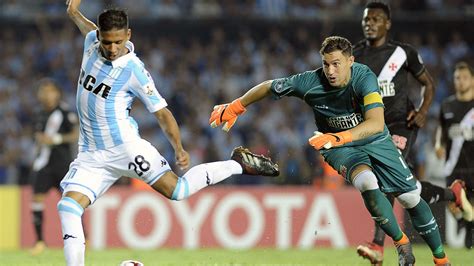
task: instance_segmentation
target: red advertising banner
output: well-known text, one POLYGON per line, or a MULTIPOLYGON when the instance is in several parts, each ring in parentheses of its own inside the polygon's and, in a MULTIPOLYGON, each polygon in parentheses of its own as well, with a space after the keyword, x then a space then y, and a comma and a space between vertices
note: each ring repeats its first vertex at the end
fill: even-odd
MULTIPOLYGON (((215 186, 205 189, 187 200, 179 202, 170 201, 156 192, 139 190, 121 187, 114 187, 85 211, 84 222, 88 244, 93 248, 124 247, 142 249, 151 249, 161 247, 199 248, 208 247, 239 248, 265 247, 280 248, 312 248, 318 246, 328 246, 338 248, 356 245, 372 237, 373 223, 358 191, 350 188, 333 191, 315 190, 311 187, 282 187, 278 186, 252 187, 215 186)), ((46 201, 44 236, 46 243, 50 246, 62 247, 61 228, 56 210, 56 204, 60 196, 51 192, 46 201)), ((31 194, 30 189, 22 189, 21 247, 29 247, 35 242, 30 208, 31 194)), ((402 209, 396 204, 396 217, 402 222, 402 209)))

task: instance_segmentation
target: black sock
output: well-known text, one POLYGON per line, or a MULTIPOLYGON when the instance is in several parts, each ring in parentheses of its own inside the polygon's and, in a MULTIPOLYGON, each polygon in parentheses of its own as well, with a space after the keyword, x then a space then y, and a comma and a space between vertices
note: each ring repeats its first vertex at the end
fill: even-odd
POLYGON ((472 249, 473 247, 474 229, 474 222, 470 221, 472 222, 466 222, 466 226, 465 227, 466 231, 465 240, 465 247, 469 249, 472 249))
MULTIPOLYGON (((384 246, 384 242, 386 234, 385 233, 380 226, 376 223, 375 224, 375 228, 374 237, 372 242, 380 246, 384 246)), ((394 197, 391 195, 387 194, 386 196, 392 206, 393 206, 394 202, 394 197)))
POLYGON ((427 203, 432 204, 443 201, 454 201, 455 199, 453 192, 449 189, 437 186, 425 181, 419 181, 422 185, 421 196, 427 203))
POLYGON ((40 211, 33 211, 33 220, 36 234, 37 238, 37 241, 43 241, 42 229, 43 219, 43 212, 42 210, 40 211))

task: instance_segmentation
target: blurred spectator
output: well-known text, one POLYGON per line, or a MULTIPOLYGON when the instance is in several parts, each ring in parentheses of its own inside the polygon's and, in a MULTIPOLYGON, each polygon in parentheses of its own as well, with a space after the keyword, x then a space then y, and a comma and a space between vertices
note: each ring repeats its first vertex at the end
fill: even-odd
MULTIPOLYGON (((303 184, 319 180, 322 175, 318 154, 308 147, 306 141, 314 129, 312 117, 300 103, 287 99, 269 108, 264 105, 252 107, 239 121, 239 129, 229 134, 210 129, 207 123, 209 114, 215 103, 228 101, 241 93, 250 85, 262 80, 277 78, 321 66, 318 43, 328 34, 342 34, 346 31, 354 41, 360 26, 359 22, 348 25, 347 20, 359 21, 361 8, 365 5, 365 1, 357 0, 346 1, 332 0, 317 1, 303 0, 254 1, 250 0, 141 0, 133 1, 89 0, 81 8, 85 14, 96 14, 107 5, 126 6, 135 22, 132 38, 138 45, 136 51, 150 70, 160 92, 171 104, 182 129, 183 141, 192 155, 193 164, 227 158, 235 145, 251 145, 273 156, 282 164, 282 176, 278 179, 251 180, 258 183, 303 184), (180 19, 178 25, 168 21, 180 19), (282 113, 293 114, 291 120, 282 113), (283 136, 275 138, 277 130, 283 136)), ((31 164, 31 158, 27 158, 29 145, 23 137, 31 128, 33 109, 38 103, 33 95, 34 81, 43 76, 52 76, 61 83, 65 101, 75 107, 75 91, 79 72, 75 67, 80 64, 83 41, 78 31, 69 23, 64 23, 64 3, 50 0, 0 0, 0 18, 10 22, 13 18, 22 20, 14 27, 7 22, 0 33, 0 56, 3 60, 0 70, 0 183, 21 183, 23 164, 31 164), (45 13, 47 19, 38 16, 45 13)), ((454 32, 446 44, 446 31, 426 31, 416 30, 415 38, 410 31, 408 43, 414 40, 428 68, 433 74, 437 88, 430 119, 435 122, 439 102, 448 94, 451 81, 449 66, 459 59, 472 55, 471 36, 462 31, 454 32)), ((166 158, 174 158, 173 151, 153 122, 154 118, 145 112, 141 104, 134 104, 132 114, 140 125, 141 135, 160 148, 166 158)), ((447 1, 427 0, 422 3, 434 12, 443 12, 447 7, 461 9, 468 1, 456 0, 458 7, 447 1)), ((420 133, 420 140, 431 141, 431 128, 420 133)), ((407 1, 391 1, 393 9, 400 9, 407 1)), ((397 14, 404 15, 403 10, 397 10, 397 14)), ((462 21, 462 14, 454 17, 462 21)), ((229 178, 228 183, 236 182, 229 178)), ((426 158, 420 155, 420 161, 426 158)))

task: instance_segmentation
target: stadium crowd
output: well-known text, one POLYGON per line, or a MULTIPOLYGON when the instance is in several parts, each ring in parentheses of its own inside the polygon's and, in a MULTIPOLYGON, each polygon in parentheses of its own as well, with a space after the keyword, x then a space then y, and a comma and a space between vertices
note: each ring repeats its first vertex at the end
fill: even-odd
MULTIPOLYGON (((229 101, 237 97, 258 81, 286 76, 321 66, 319 47, 325 33, 314 34, 310 27, 301 26, 288 33, 275 25, 256 33, 249 27, 233 35, 217 24, 212 24, 206 31, 186 34, 157 34, 149 26, 132 33, 132 41, 137 44, 135 50, 150 71, 160 92, 167 100, 181 127, 184 146, 190 154, 193 165, 209 161, 227 159, 234 146, 245 145, 255 152, 269 155, 280 164, 282 175, 277 178, 260 178, 230 179, 224 183, 267 184, 320 184, 324 171, 317 152, 306 141, 315 129, 312 114, 296 100, 286 99, 275 105, 261 104, 248 109, 248 113, 238 120, 239 125, 229 133, 210 129, 208 119, 214 104, 229 101)), ((0 34, 0 56, 3 60, 0 69, 0 184, 26 184, 34 155, 32 120, 38 105, 36 98, 37 81, 47 76, 55 79, 63 89, 64 98, 74 109, 76 87, 83 43, 80 34, 68 23, 64 23, 64 5, 55 1, 36 1, 26 12, 19 6, 25 1, 9 0, 1 4, 1 18, 8 20, 16 14, 31 15, 33 23, 19 34, 15 27, 4 27, 0 34), (33 16, 35 8, 41 8, 48 18, 33 16)), ((337 9, 343 6, 353 12, 361 10, 365 1, 351 1, 347 6, 336 0, 320 0, 315 6, 304 0, 286 0, 228 1, 206 0, 197 1, 137 0, 129 8, 130 16, 147 15, 160 18, 211 17, 240 16, 244 14, 261 15, 270 19, 288 16, 311 19, 323 10, 337 9)), ((427 125, 419 134, 418 152, 419 175, 430 178, 436 175, 432 140, 437 122, 440 102, 448 95, 452 94, 452 66, 460 59, 472 62, 474 46, 465 40, 462 32, 453 31, 449 36, 442 36, 437 32, 431 31, 420 34, 398 32, 397 38, 415 46, 435 80, 436 94, 427 125)), ((141 104, 135 104, 131 113, 140 126, 142 136, 158 147, 166 158, 174 158, 173 150, 156 124, 155 119, 141 104)), ((401 9, 414 2, 429 10, 449 10, 458 8, 469 1, 399 1, 392 2, 393 9, 401 9)), ((108 1, 91 1, 84 13, 98 13, 108 1)), ((355 34, 347 37, 354 43, 358 41, 355 34)), ((360 33, 359 22, 352 28, 360 33)), ((414 89, 413 97, 419 97, 419 91, 414 89)))

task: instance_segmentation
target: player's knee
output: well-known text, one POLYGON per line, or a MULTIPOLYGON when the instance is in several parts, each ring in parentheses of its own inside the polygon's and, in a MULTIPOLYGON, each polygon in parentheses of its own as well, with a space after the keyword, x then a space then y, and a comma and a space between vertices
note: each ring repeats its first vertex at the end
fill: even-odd
POLYGON ((406 209, 410 209, 414 207, 420 202, 421 198, 418 190, 414 190, 400 194, 397 198, 400 204, 406 209))
POLYGON ((58 202, 57 207, 59 213, 67 213, 81 217, 84 211, 84 209, 78 202, 73 199, 69 197, 65 196, 66 197, 62 197, 60 201, 58 202))
POLYGON ((364 170, 360 172, 353 178, 353 184, 360 192, 364 192, 364 191, 377 189, 379 188, 376 176, 375 175, 371 170, 364 170))

